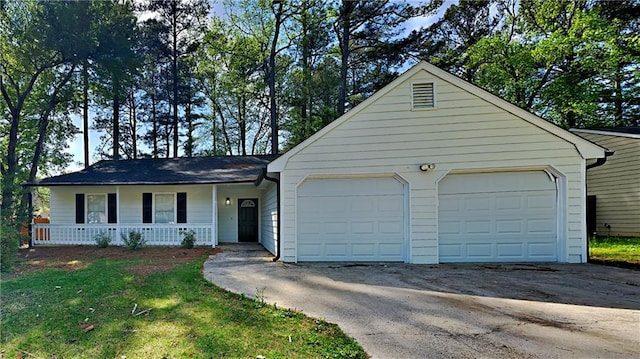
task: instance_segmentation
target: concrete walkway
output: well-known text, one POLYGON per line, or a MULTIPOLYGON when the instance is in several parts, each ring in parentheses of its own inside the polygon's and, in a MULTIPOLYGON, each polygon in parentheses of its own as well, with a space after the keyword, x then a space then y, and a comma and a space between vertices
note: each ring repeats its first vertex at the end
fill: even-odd
POLYGON ((640 358, 640 272, 596 265, 525 264, 451 265, 431 265, 331 263, 288 264, 270 261, 272 257, 260 245, 220 245, 222 252, 209 258, 203 267, 206 279, 223 288, 252 297, 263 295, 266 301, 280 307, 296 309, 312 317, 318 317, 337 324, 348 334, 356 339, 373 358, 640 358))

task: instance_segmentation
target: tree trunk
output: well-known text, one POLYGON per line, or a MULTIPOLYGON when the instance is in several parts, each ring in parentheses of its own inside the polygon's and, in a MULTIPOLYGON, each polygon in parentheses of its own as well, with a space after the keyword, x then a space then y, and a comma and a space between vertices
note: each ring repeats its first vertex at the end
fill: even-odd
POLYGON ((131 127, 132 145, 133 159, 137 159, 137 116, 136 111, 135 92, 132 91, 131 96, 131 114, 130 123, 131 127))
POLYGON ((151 96, 152 104, 152 133, 153 139, 152 137, 153 147, 153 158, 158 158, 158 135, 157 112, 156 103, 155 90, 153 90, 152 97, 151 96))
POLYGON ((173 149, 174 157, 178 157, 179 140, 178 123, 178 74, 177 70, 178 60, 178 52, 177 13, 177 5, 175 1, 172 4, 172 14, 173 16, 172 23, 172 75, 173 81, 172 85, 173 95, 173 149))
POLYGON ((89 127, 88 90, 89 85, 88 78, 88 63, 86 60, 83 67, 83 126, 83 134, 84 156, 84 166, 85 168, 89 167, 90 163, 89 152, 89 127))
POLYGON ((240 106, 238 110, 239 111, 240 143, 241 147, 238 152, 240 152, 242 156, 246 155, 246 100, 244 95, 245 94, 241 95, 240 106))
POLYGON ((112 108, 113 114, 113 160, 119 160, 120 157, 119 152, 120 141, 119 114, 120 103, 119 98, 120 86, 118 76, 114 76, 113 85, 113 104, 112 108))
POLYGON ((277 2, 277 10, 274 10, 275 20, 275 28, 270 51, 268 71, 268 79, 270 103, 270 113, 271 135, 271 150, 272 154, 278 154, 279 150, 278 125, 278 118, 276 104, 275 74, 276 70, 275 65, 275 60, 277 53, 277 43, 281 26, 283 5, 282 2, 277 2))
POLYGON ((339 117, 345 113, 345 106, 347 95, 347 79, 349 64, 350 50, 351 20, 351 16, 354 9, 357 4, 357 2, 349 0, 343 0, 340 17, 341 21, 340 33, 341 33, 339 44, 341 57, 340 80, 340 84, 338 94, 337 111, 339 117))

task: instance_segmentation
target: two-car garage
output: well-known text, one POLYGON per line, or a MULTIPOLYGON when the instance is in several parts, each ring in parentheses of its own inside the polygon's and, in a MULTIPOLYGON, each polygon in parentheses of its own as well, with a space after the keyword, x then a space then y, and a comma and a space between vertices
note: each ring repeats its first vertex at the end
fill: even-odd
POLYGON ((312 261, 387 261, 426 264, 449 262, 554 262, 583 263, 587 261, 586 192, 586 174, 588 169, 603 164, 609 151, 426 62, 421 62, 331 123, 269 164, 266 172, 280 181, 281 204, 278 258, 285 262, 312 261))
MULTIPOLYGON (((533 262, 558 260, 557 218, 557 192, 555 178, 546 171, 500 172, 446 175, 438 182, 438 262, 533 262)), ((379 261, 398 262, 407 261, 408 253, 408 185, 398 178, 389 177, 371 177, 306 179, 297 189, 297 255, 299 261, 379 261)))

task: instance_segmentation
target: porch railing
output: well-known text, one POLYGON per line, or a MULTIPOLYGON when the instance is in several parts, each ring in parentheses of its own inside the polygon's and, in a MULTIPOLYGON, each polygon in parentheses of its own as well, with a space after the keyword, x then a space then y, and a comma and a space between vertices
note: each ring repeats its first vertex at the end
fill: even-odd
POLYGON ((176 246, 181 244, 185 232, 191 231, 195 232, 196 245, 210 245, 215 246, 212 235, 212 224, 154 224, 88 225, 84 224, 72 225, 48 224, 33 224, 32 231, 32 245, 48 244, 53 245, 96 245, 95 237, 100 234, 107 234, 111 239, 110 245, 124 245, 122 235, 128 236, 130 232, 139 232, 149 246, 176 246))

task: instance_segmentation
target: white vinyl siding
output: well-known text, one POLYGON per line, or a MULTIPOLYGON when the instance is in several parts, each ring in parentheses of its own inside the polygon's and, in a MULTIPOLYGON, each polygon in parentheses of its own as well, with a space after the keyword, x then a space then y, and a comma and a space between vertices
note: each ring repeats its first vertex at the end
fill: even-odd
POLYGON ((566 177, 565 207, 561 208, 567 221, 564 233, 558 234, 566 238, 566 246, 560 255, 559 262, 586 262, 584 208, 585 196, 583 179, 584 163, 574 145, 454 85, 424 71, 420 71, 366 106, 357 109, 355 114, 289 157, 281 174, 282 192, 281 196, 282 218, 282 256, 284 261, 296 262, 296 187, 308 175, 331 175, 397 173, 410 183, 410 261, 414 263, 438 263, 437 200, 437 180, 450 171, 502 170, 552 167, 566 177), (438 106, 430 111, 411 111, 411 83, 435 83, 438 106), (419 170, 419 164, 436 163, 436 170, 425 173, 419 170))
POLYGON ((640 236, 640 138, 634 138, 618 136, 578 132, 581 136, 615 152, 613 156, 608 157, 607 162, 601 166, 587 170, 587 194, 596 196, 596 215, 597 221, 596 226, 597 234, 603 236, 640 236), (611 229, 605 228, 605 223, 609 225, 611 229))
POLYGON ((260 242, 267 250, 273 254, 276 254, 277 240, 277 222, 278 218, 277 199, 277 188, 276 184, 272 182, 268 182, 267 187, 262 191, 259 203, 261 207, 260 214, 260 219, 261 223, 260 230, 260 242))

